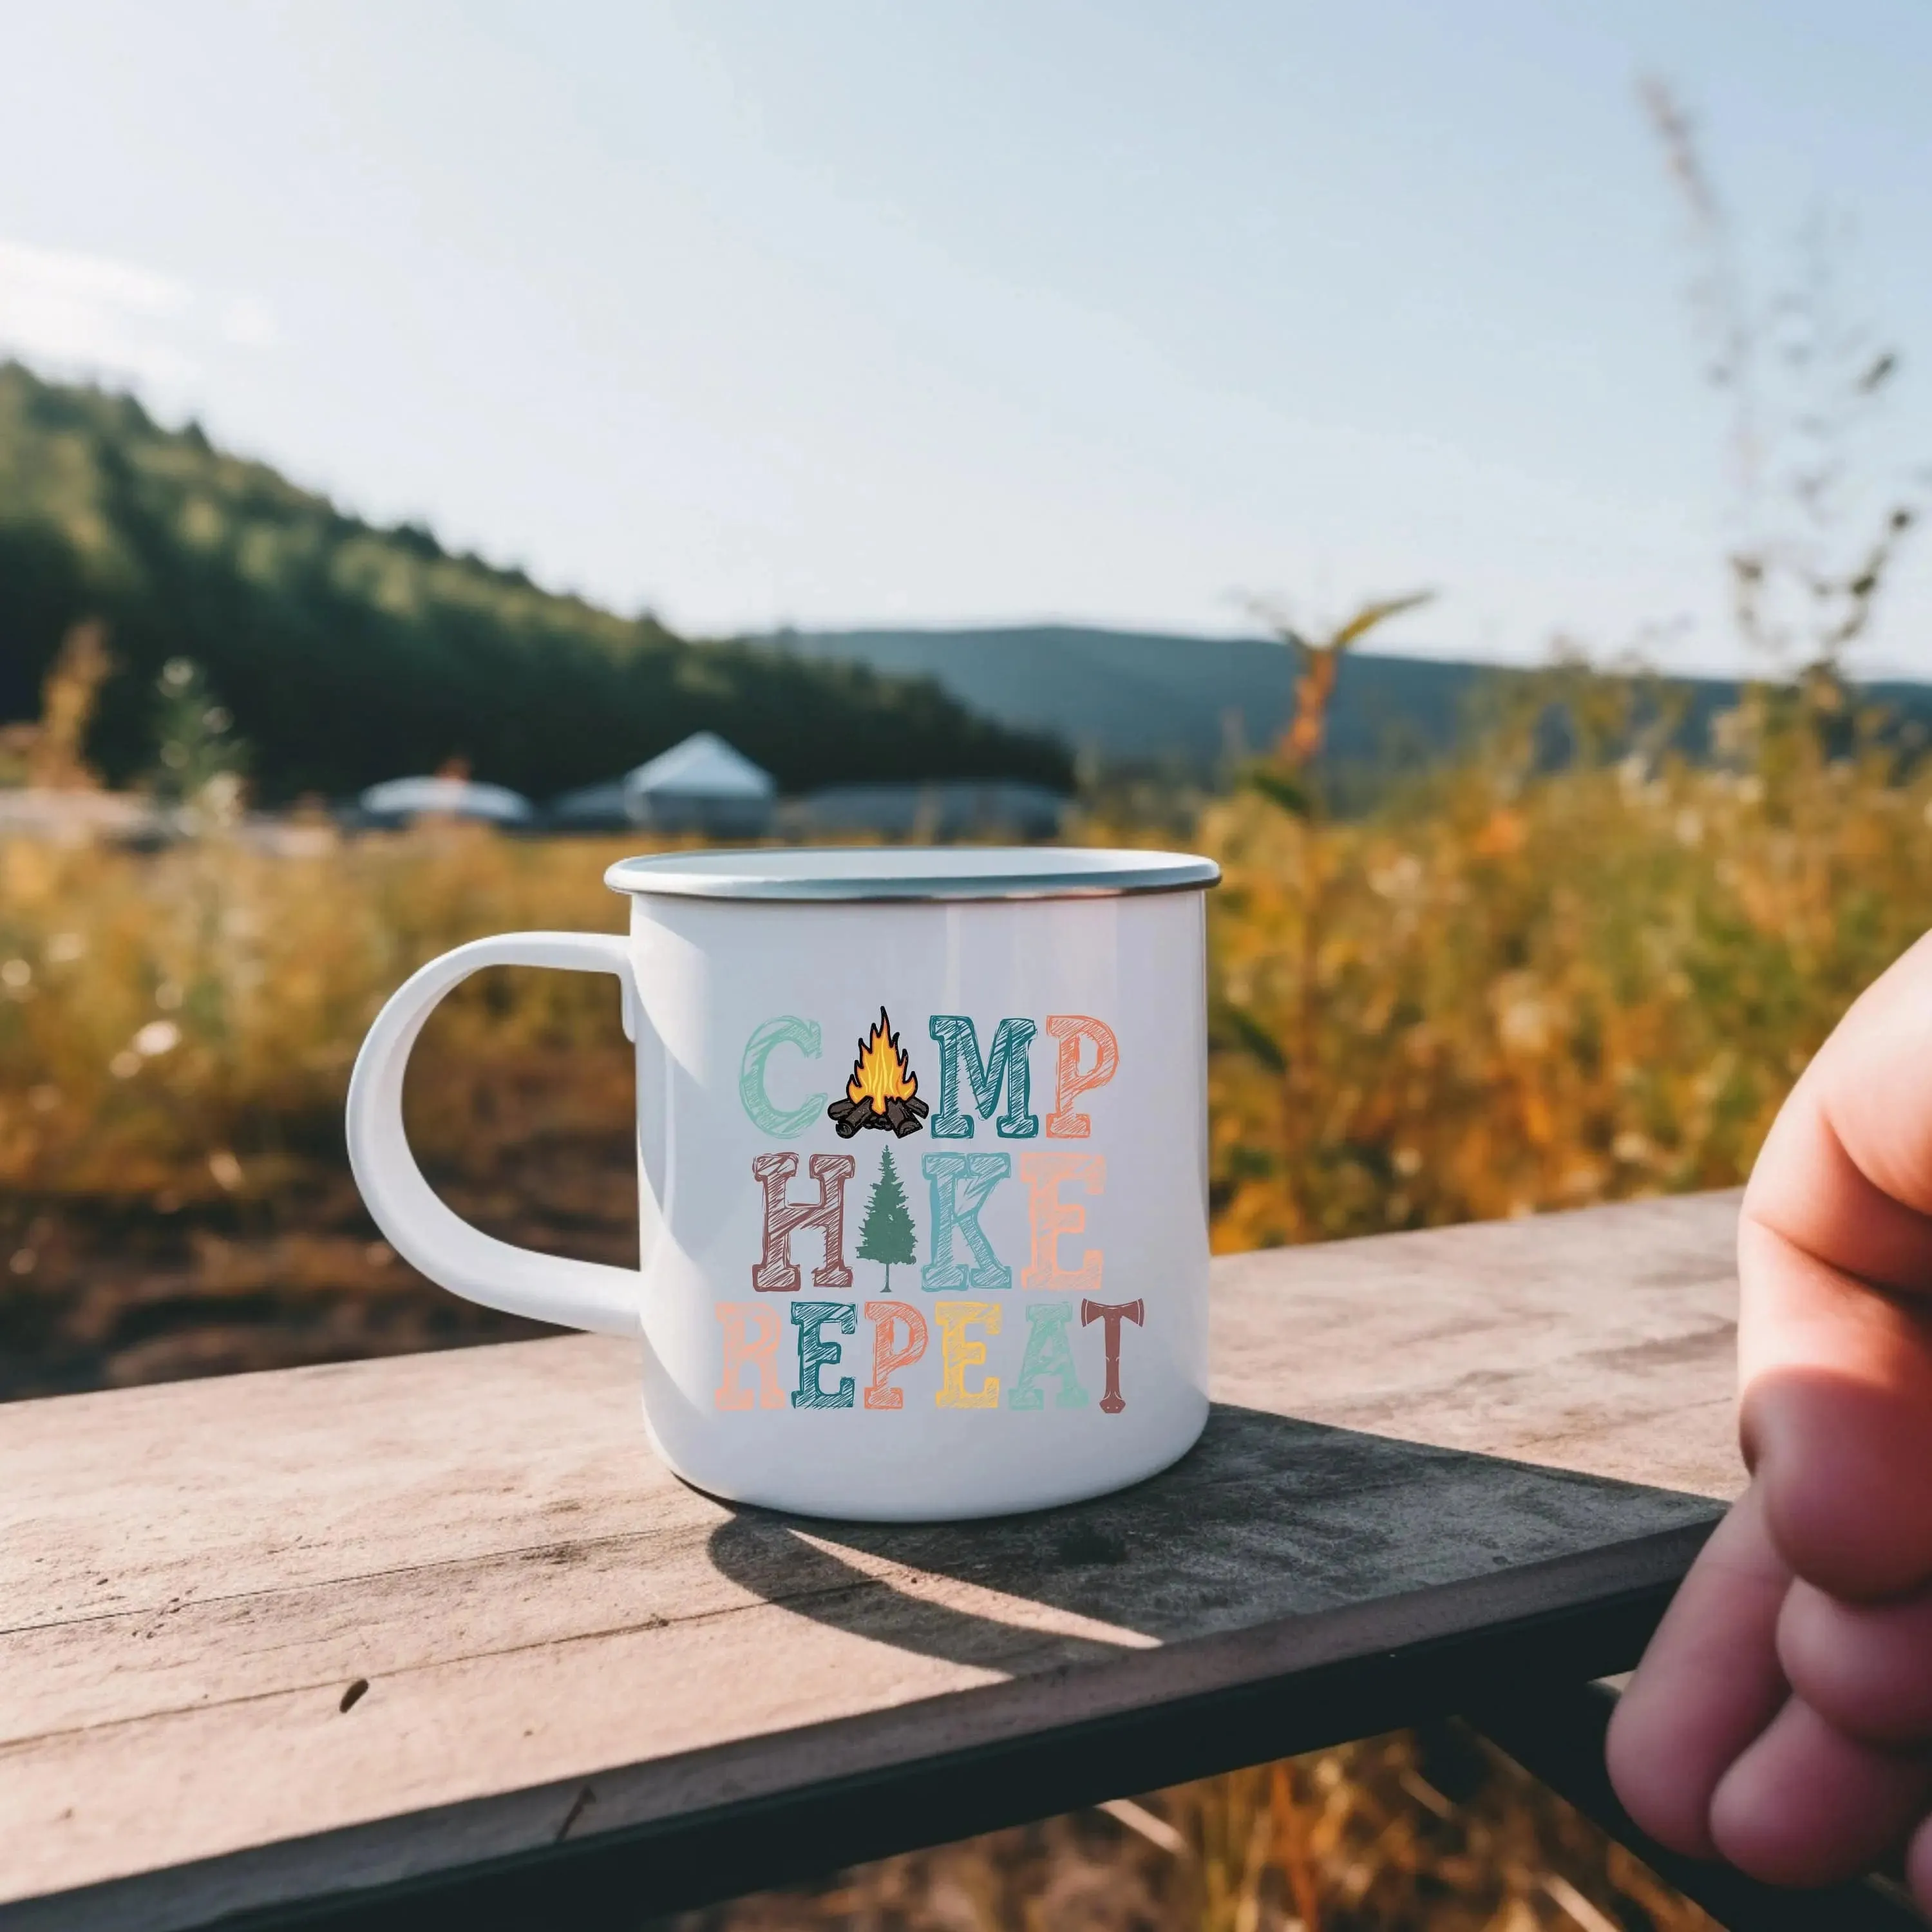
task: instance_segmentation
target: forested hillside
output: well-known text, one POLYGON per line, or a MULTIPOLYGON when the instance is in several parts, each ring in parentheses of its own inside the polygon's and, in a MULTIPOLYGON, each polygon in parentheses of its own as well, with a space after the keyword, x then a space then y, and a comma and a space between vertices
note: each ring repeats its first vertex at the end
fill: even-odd
POLYGON ((882 675, 863 665, 811 662, 751 644, 693 644, 648 618, 630 619, 539 589, 521 574, 447 553, 424 530, 372 528, 276 473, 214 448, 197 428, 163 429, 130 397, 44 382, 18 363, 0 363, 0 722, 33 716, 44 670, 70 626, 88 617, 105 621, 116 669, 104 692, 88 750, 111 780, 134 776, 151 758, 155 677, 171 657, 198 662, 250 746, 257 790, 271 801, 311 790, 333 794, 462 758, 478 776, 542 796, 620 772, 702 727, 718 730, 792 790, 853 778, 1006 777, 1064 785, 1071 778, 1068 754, 1052 740, 981 719, 928 680, 882 675))

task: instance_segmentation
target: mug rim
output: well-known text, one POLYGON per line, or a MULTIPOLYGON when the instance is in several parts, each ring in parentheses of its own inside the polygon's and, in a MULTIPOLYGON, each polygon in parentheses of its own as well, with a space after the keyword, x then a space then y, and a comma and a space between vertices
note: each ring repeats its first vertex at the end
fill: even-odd
POLYGON ((686 850, 629 856, 610 865, 604 875, 606 885, 620 894, 769 902, 904 902, 1111 897, 1208 889, 1222 878, 1219 864, 1202 855, 1132 848, 1034 847, 908 848, 875 845, 686 850))

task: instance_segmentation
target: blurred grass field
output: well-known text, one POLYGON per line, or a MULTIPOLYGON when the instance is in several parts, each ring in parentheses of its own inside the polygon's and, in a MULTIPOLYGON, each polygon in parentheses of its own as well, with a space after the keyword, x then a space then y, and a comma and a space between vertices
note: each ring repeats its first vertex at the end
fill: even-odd
MULTIPOLYGON (((1491 721, 1462 760, 1395 789, 1374 812, 1338 823, 1297 802, 1278 762, 1199 812, 1191 840, 1226 868, 1210 904, 1212 1179, 1216 1246, 1224 1251, 1537 1211, 1738 1180, 1789 1084, 1855 993, 1918 935, 1932 906, 1932 776, 1843 697, 1760 693, 1727 723, 1725 755, 1694 764, 1632 721, 1630 687, 1564 673, 1517 716, 1491 721), (1551 769, 1546 746, 1554 705, 1581 753, 1551 769)), ((401 1348, 503 1330, 416 1282, 377 1244, 349 1187, 340 1124, 346 1077, 360 1036, 388 992, 424 959, 478 934, 536 926, 621 929, 624 908, 600 875, 629 842, 514 840, 452 824, 345 842, 321 827, 272 851, 219 826, 154 854, 22 838, 0 841, 0 1277, 8 1394, 401 1348)), ((498 1232, 621 1262, 634 1243, 628 1071, 608 986, 589 976, 506 970, 472 980, 433 1018, 411 1076, 411 1122, 428 1169, 464 1209, 498 1232)), ((1086 842, 1156 842, 1141 824, 1092 819, 1076 832, 1086 842)))
MULTIPOLYGON (((1364 816, 1328 819, 1291 746, 1198 813, 1190 839, 1226 871, 1210 905, 1213 1207, 1221 1251, 1547 1210, 1739 1180, 1787 1088, 1853 994, 1919 934, 1932 908, 1932 773, 1831 683, 1749 695, 1709 760, 1688 761, 1629 687, 1564 671, 1512 716, 1492 718, 1455 764, 1395 786, 1364 816), (1550 758, 1550 718, 1561 714, 1569 756, 1550 758)), ((346 1076, 360 1036, 386 994, 422 960, 479 934, 532 926, 620 929, 625 910, 600 875, 628 842, 515 841, 450 824, 344 842, 319 825, 277 853, 215 824, 153 854, 16 838, 0 844, 0 1390, 17 1396, 539 1333, 430 1288, 378 1241, 348 1182, 340 1124, 346 1076)), ((1708 1923, 1504 1762, 1406 1735, 1144 1799, 1139 1826, 1086 1814, 869 1868, 809 1892, 755 1900, 683 1922, 688 1929, 806 1925, 1370 1928, 1690 1928, 1708 1923)), ((503 971, 471 981, 432 1020, 411 1076, 410 1126, 430 1176, 460 1211, 507 1238, 621 1262, 635 1258, 630 1070, 608 985, 586 976, 503 971)), ((1093 818, 1077 833, 1085 842, 1158 842, 1143 824, 1093 818)))

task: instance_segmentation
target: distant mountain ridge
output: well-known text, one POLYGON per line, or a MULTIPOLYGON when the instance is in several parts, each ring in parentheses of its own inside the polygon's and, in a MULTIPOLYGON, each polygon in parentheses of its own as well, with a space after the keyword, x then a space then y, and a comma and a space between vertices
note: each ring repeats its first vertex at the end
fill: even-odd
MULTIPOLYGON (((310 790, 338 794, 463 758, 477 776, 543 798, 619 776, 699 730, 715 730, 794 793, 854 783, 1015 782, 1068 789, 1076 752, 1106 768, 1152 768, 1206 779, 1273 740, 1293 710, 1294 656, 1268 638, 1192 637, 1066 625, 797 632, 708 644, 540 588, 520 572, 449 552, 419 526, 374 527, 276 472, 214 447, 197 428, 163 428, 130 397, 44 381, 20 364, 0 361, 0 724, 34 716, 45 669, 75 623, 103 620, 116 670, 104 688, 87 754, 116 783, 138 775, 152 758, 156 674, 171 657, 196 660, 254 752, 254 778, 268 802, 310 790)), ((1337 766, 1382 767, 1438 754, 1455 744, 1480 692, 1526 675, 1471 664, 1361 652, 1345 659, 1330 717, 1329 751, 1337 766)), ((1932 687, 1893 680, 1864 689, 1913 720, 1932 723, 1932 687)), ((1694 739, 1738 691, 1730 680, 1688 680, 1694 739)))
POLYGON ((0 362, 0 723, 35 715, 43 674, 70 626, 102 620, 117 669, 103 690, 87 752, 115 782, 137 774, 152 758, 155 676, 171 657, 197 661, 254 751, 255 782, 269 801, 309 790, 339 794, 463 758, 477 776, 541 798, 623 772, 702 728, 716 730, 792 790, 809 790, 862 770, 878 780, 1013 779, 1064 788, 1072 776, 1069 754, 1048 735, 989 723, 928 682, 884 676, 863 664, 811 661, 744 644, 698 645, 646 617, 628 619, 441 546, 426 530, 370 526, 260 464, 216 448, 198 428, 164 429, 130 397, 43 381, 20 364, 0 362))
MULTIPOLYGON (((1176 766, 1204 778, 1224 766, 1230 754, 1258 752, 1273 741, 1294 712, 1294 654, 1270 638, 1202 637, 1060 625, 965 628, 875 628, 773 633, 764 641, 806 661, 863 664, 893 674, 928 676, 974 711, 1012 725, 1053 731, 1078 753, 1107 766, 1176 766)), ((1336 765, 1366 766, 1442 754, 1466 730, 1471 707, 1484 689, 1504 691, 1534 674, 1517 669, 1358 650, 1343 659, 1330 715, 1328 752, 1336 765)), ((1697 676, 1676 681, 1689 696, 1687 735, 1701 744, 1711 716, 1736 701, 1736 680, 1697 676)), ((1863 687, 1870 697, 1916 718, 1932 721, 1932 685, 1893 679, 1863 687)))

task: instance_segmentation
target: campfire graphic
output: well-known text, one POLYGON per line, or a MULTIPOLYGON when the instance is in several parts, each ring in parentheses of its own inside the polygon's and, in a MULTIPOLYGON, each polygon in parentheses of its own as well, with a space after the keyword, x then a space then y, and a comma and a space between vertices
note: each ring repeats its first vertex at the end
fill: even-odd
POLYGON ((849 1138, 862 1129, 888 1130, 902 1138, 919 1130, 930 1108, 917 1097, 917 1082, 883 1006, 878 1019, 862 1042, 844 1098, 833 1101, 826 1110, 842 1138, 849 1138))

